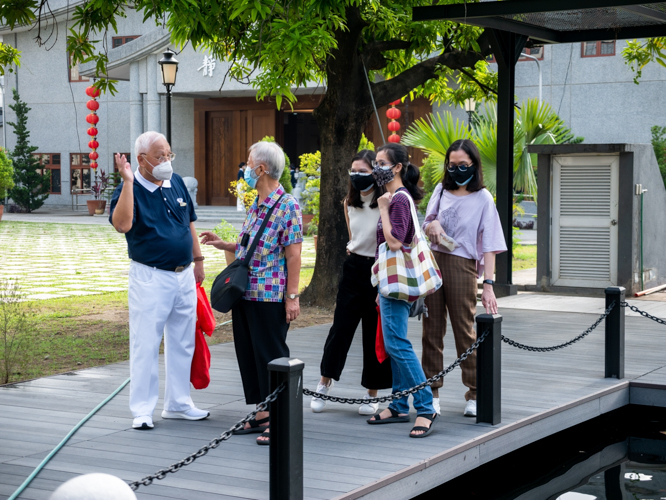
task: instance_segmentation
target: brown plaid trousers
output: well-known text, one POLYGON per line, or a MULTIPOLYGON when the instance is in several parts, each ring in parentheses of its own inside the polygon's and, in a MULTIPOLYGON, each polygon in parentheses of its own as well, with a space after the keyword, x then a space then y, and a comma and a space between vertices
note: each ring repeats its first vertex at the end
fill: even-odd
MULTIPOLYGON (((425 303, 428 308, 428 317, 423 317, 422 354, 422 364, 426 377, 430 378, 444 369, 443 352, 448 310, 458 357, 468 349, 476 340, 474 326, 477 298, 477 273, 476 260, 468 259, 446 253, 432 251, 442 275, 442 286, 434 293, 425 298, 425 303)), ((469 389, 464 396, 466 400, 476 400, 476 351, 461 364, 463 384, 469 389)), ((443 384, 443 378, 432 385, 433 396, 438 398, 438 390, 443 384)))

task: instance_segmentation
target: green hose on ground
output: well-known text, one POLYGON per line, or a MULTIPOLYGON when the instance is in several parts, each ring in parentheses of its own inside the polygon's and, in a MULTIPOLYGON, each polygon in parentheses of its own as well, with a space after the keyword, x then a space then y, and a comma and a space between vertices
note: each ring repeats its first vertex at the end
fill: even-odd
POLYGON ((127 378, 116 390, 97 406, 72 429, 65 437, 42 461, 21 485, 9 498, 8 500, 16 500, 18 497, 28 486, 44 467, 57 453, 77 431, 81 427, 105 405, 112 399, 130 382, 130 378, 127 378))

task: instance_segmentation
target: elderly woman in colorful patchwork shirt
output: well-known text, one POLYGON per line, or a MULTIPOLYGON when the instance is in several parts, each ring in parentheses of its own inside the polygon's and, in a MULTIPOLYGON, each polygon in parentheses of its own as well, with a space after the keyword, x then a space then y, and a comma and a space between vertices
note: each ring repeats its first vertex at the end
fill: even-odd
MULTIPOLYGON (((250 262, 248 286, 244 299, 232 310, 234 341, 247 404, 259 404, 269 395, 269 381, 267 364, 274 359, 289 356, 289 349, 286 343, 286 337, 290 322, 296 319, 300 313, 298 289, 301 264, 302 230, 302 217, 298 203, 292 195, 286 193, 278 181, 285 167, 284 153, 278 144, 269 142, 258 142, 251 146, 244 176, 250 187, 258 190, 258 197, 250 208, 237 242, 225 242, 212 232, 204 232, 200 234, 202 244, 211 245, 222 250, 234 251, 237 259, 244 259, 268 211, 277 204, 255 250, 255 254, 250 262)), ((263 433, 256 439, 259 445, 269 445, 268 412, 260 412, 236 434, 263 433)))

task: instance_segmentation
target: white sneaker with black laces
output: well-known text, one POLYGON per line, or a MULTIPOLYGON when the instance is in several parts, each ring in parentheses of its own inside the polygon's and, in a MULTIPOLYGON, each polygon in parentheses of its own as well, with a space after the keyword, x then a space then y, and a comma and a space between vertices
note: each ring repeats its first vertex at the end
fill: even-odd
MULTIPOLYGON (((375 415, 378 411, 379 407, 379 403, 375 403, 366 401, 360 406, 358 411, 360 415, 370 416, 375 415)), ((364 400, 368 400, 372 397, 368 394, 364 395, 364 400)))
POLYGON ((477 415, 477 401, 475 400, 469 400, 466 405, 464 412, 464 416, 469 417, 476 417, 477 415))
MULTIPOLYGON (((326 401, 320 398, 313 396, 311 400, 310 406, 313 412, 318 413, 322 411, 326 405, 326 401)), ((329 384, 325 385, 320 383, 317 386, 316 392, 321 394, 328 395, 334 384, 332 379, 329 384)))

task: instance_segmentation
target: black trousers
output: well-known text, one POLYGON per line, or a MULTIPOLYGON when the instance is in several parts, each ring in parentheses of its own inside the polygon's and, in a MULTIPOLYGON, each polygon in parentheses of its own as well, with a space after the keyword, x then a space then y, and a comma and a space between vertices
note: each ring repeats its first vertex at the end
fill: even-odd
POLYGON ((361 385, 367 389, 383 389, 392 387, 391 359, 386 359, 382 364, 378 362, 375 352, 375 343, 378 317, 376 306, 377 289, 373 287, 370 280, 373 258, 350 254, 345 261, 337 296, 333 323, 326 341, 320 369, 323 377, 339 380, 356 330, 360 321, 362 325, 363 365, 361 385))
POLYGON ((232 310, 233 331, 235 348, 247 404, 257 404, 263 401, 269 394, 269 376, 267 366, 269 362, 277 358, 289 357, 289 349, 286 343, 286 338, 289 325, 286 321, 286 314, 284 302, 265 302, 249 301, 243 299, 232 310))

